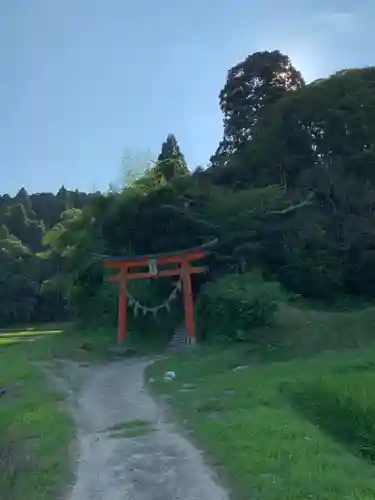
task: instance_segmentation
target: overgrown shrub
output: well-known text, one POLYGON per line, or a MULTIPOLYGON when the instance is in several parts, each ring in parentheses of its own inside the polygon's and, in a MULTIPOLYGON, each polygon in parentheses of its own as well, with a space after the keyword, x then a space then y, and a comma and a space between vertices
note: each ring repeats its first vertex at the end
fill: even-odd
POLYGON ((197 303, 197 313, 199 333, 202 339, 218 338, 239 341, 252 341, 252 332, 255 328, 272 325, 277 309, 278 301, 281 297, 281 288, 278 282, 266 282, 259 276, 250 273, 239 275, 228 275, 206 285, 199 295, 197 303))

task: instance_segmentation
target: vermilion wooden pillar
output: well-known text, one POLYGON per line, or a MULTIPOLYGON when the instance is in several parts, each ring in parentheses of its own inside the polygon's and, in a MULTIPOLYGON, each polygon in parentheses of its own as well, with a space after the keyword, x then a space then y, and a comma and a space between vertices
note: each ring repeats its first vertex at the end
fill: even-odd
POLYGON ((196 336, 194 316, 194 306, 193 301, 191 280, 190 265, 188 261, 183 261, 181 264, 181 270, 183 291, 183 295, 185 314, 186 328, 188 335, 188 340, 190 344, 194 344, 196 341, 196 336))
POLYGON ((119 344, 124 341, 126 334, 127 307, 126 286, 125 278, 121 275, 121 279, 119 282, 119 289, 120 287, 119 293, 118 316, 118 329, 117 340, 119 344))

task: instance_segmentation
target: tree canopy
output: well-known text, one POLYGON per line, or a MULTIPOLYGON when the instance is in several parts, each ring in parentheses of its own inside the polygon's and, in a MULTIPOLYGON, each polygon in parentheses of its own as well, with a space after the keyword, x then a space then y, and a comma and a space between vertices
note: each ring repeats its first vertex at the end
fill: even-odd
MULTIPOLYGON (((257 268, 265 276, 279 281, 287 290, 308 297, 329 298, 342 294, 375 296, 374 196, 375 192, 375 67, 345 70, 306 85, 301 75, 286 55, 274 51, 254 53, 229 70, 226 84, 220 94, 220 104, 224 118, 223 139, 208 168, 189 169, 175 136, 170 133, 163 143, 157 160, 123 188, 114 192, 86 194, 61 188, 56 195, 50 193, 28 194, 24 188, 14 197, 7 195, 0 197, 0 323, 67 318, 114 322, 116 317, 115 289, 106 279, 97 254, 143 254, 172 251, 201 244, 214 238, 218 239, 217 247, 209 259, 210 274, 194 278, 194 293, 198 294, 204 282, 226 273, 240 273, 257 268)), ((152 284, 153 294, 168 287, 169 279, 152 284)), ((138 291, 147 296, 146 285, 138 291)))
POLYGON ((240 150, 252 139, 255 128, 261 118, 266 116, 268 111, 288 93, 296 91, 304 86, 304 79, 298 70, 294 68, 288 56, 276 51, 255 53, 249 56, 243 61, 237 64, 229 70, 226 83, 220 94, 220 106, 223 113, 224 131, 222 140, 212 160, 214 164, 225 162, 232 155, 240 150))
POLYGON ((159 174, 168 182, 172 180, 172 178, 178 175, 186 175, 189 171, 183 154, 181 153, 178 142, 173 134, 169 134, 161 147, 161 151, 158 157, 155 172, 159 174))

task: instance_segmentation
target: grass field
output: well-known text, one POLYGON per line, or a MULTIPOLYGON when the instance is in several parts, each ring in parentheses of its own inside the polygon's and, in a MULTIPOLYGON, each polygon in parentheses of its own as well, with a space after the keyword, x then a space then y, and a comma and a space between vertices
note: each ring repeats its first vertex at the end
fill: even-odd
POLYGON ((81 330, 77 329, 71 324, 64 325, 43 325, 0 330, 0 348, 12 346, 15 350, 17 346, 22 350, 27 350, 29 359, 47 361, 56 358, 67 358, 81 360, 89 359, 94 361, 108 358, 108 348, 115 343, 115 332, 108 329, 101 329, 81 330))
POLYGON ((0 497, 8 500, 51 500, 59 497, 71 478, 69 447, 74 435, 72 422, 64 408, 62 396, 53 391, 42 371, 33 361, 41 359, 41 346, 51 342, 52 337, 60 334, 62 330, 54 329, 36 330, 0 331, 0 387, 5 391, 0 398, 0 497))
POLYGON ((155 379, 151 386, 157 392, 165 395, 182 423, 189 429, 206 452, 208 460, 216 467, 222 480, 230 485, 237 499, 286 500, 366 500, 375 499, 375 374, 375 308, 344 312, 324 312, 298 308, 284 305, 280 310, 276 328, 254 332, 254 345, 205 347, 155 363, 148 370, 147 377, 155 379), (168 384, 162 380, 165 370, 174 370, 178 377, 168 384))
MULTIPOLYGON (((153 388, 169 397, 175 412, 207 453, 207 457, 218 470, 222 480, 233 488, 235 499, 288 500, 316 499, 321 500, 375 500, 375 390, 375 308, 369 307, 349 311, 320 311, 309 309, 305 304, 296 306, 284 305, 279 309, 276 327, 254 331, 254 340, 251 344, 206 346, 156 363, 150 367, 147 376, 154 378, 153 388), (167 384, 162 380, 165 370, 176 370, 177 379, 167 384)), ((64 408, 62 396, 54 393, 36 362, 65 357, 93 362, 110 358, 107 348, 115 343, 115 332, 110 330, 81 331, 50 325, 46 327, 21 328, 0 332, 0 387, 8 391, 0 397, 0 496, 12 500, 37 500, 58 499, 70 478, 69 445, 73 436, 73 425, 64 408)), ((136 422, 132 428, 113 429, 114 437, 152 432, 144 423, 136 422)), ((139 353, 147 352, 144 341, 139 343, 139 353)), ((155 349, 151 342, 146 348, 155 349)))
MULTIPOLYGON (((73 325, 43 325, 0 330, 0 497, 9 500, 52 500, 60 498, 71 477, 71 461, 69 455, 69 446, 74 436, 73 424, 64 406, 64 397, 54 391, 38 363, 52 361, 56 358, 67 358, 83 361, 97 362, 112 359, 108 349, 116 344, 116 332, 111 329, 94 329, 83 330, 75 329, 73 325)), ((139 352, 146 353, 156 347, 155 342, 140 341, 133 337, 131 343, 139 352)), ((148 432, 148 428, 140 426, 129 429, 113 430, 115 437, 148 432)))
MULTIPOLYGON (((67 358, 82 361, 98 362, 110 360, 113 356, 108 349, 116 344, 116 330, 105 328, 78 329, 73 325, 37 325, 33 326, 0 330, 0 390, 5 389, 5 394, 0 396, 0 497, 12 500, 23 500, 27 497, 31 500, 57 499, 63 485, 68 483, 69 475, 69 463, 68 448, 73 436, 73 425, 63 406, 63 395, 59 395, 54 392, 42 371, 37 364, 41 362, 51 362, 57 358, 67 358)), ((130 344, 140 353, 144 354, 162 348, 164 344, 159 342, 156 336, 141 339, 134 335, 129 335, 130 344)))

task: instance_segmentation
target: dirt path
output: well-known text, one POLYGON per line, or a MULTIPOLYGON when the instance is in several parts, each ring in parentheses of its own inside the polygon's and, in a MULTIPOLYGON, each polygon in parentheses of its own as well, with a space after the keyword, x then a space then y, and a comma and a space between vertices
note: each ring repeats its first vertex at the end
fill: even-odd
POLYGON ((67 500, 228 500, 228 495, 215 481, 212 473, 204 464, 199 451, 180 434, 172 423, 166 421, 163 411, 147 393, 143 385, 143 376, 147 361, 133 359, 100 366, 81 365, 69 362, 63 364, 59 372, 64 374, 60 381, 70 393, 70 405, 77 424, 79 445, 76 475, 76 481, 67 500), (136 430, 136 421, 149 422, 142 433, 136 430), (111 427, 125 422, 120 432, 116 435, 111 427))

